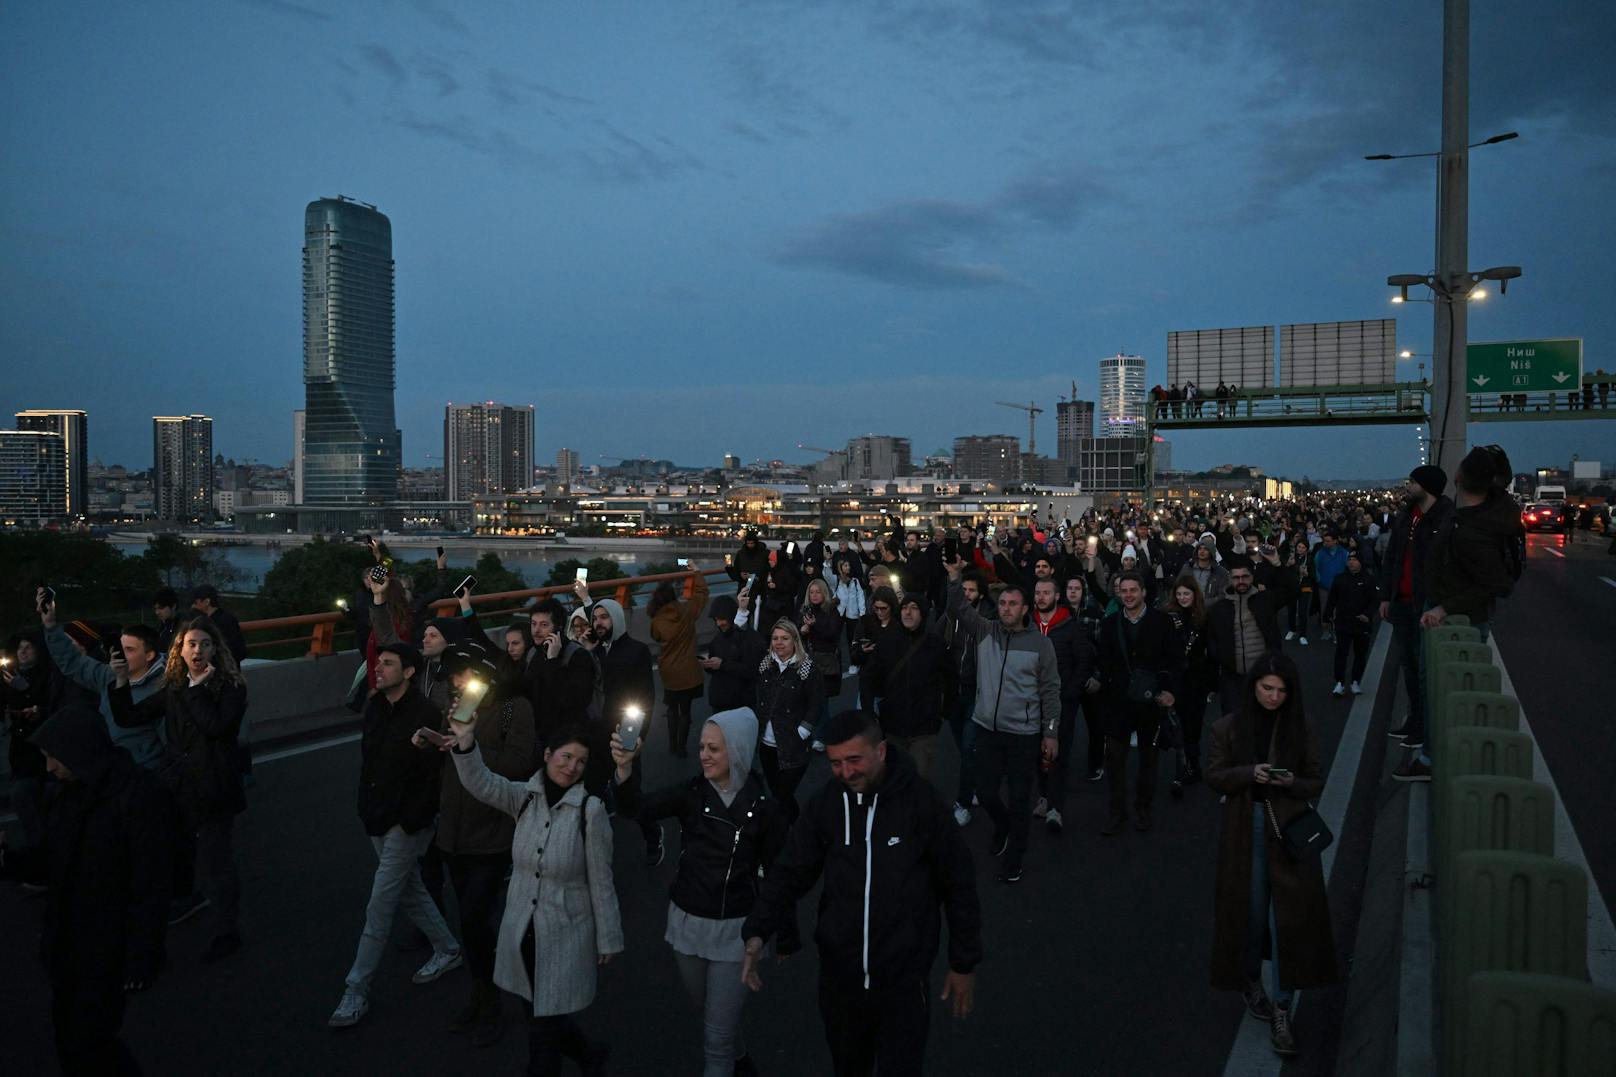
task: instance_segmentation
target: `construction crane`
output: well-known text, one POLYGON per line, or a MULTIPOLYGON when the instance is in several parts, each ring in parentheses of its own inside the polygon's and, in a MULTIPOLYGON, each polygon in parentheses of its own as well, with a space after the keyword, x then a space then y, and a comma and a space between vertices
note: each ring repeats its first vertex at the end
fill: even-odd
POLYGON ((1029 427, 1029 435, 1027 445, 1027 455, 1036 455, 1035 442, 1035 428, 1036 416, 1046 410, 1033 403, 1023 404, 999 401, 999 405, 1026 411, 1028 415, 1029 427))

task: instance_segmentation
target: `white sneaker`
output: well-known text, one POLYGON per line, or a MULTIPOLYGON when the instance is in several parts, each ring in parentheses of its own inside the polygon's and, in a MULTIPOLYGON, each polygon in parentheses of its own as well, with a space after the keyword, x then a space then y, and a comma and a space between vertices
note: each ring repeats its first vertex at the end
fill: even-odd
POLYGON ((1284 638, 1287 642, 1295 639, 1296 635, 1295 631, 1289 631, 1285 634, 1284 638))
POLYGON ((345 991, 337 1007, 328 1020, 328 1026, 334 1028, 350 1027, 358 1023, 368 1011, 368 1000, 364 995, 349 991, 345 991))
POLYGON ((463 959, 461 951, 457 950, 452 952, 435 952, 429 960, 415 972, 411 981, 416 984, 424 984, 432 982, 444 974, 462 965, 463 959))
POLYGON ((825 744, 822 740, 816 739, 812 741, 810 746, 812 751, 823 753, 825 750, 825 744))
POLYGON ((962 828, 967 826, 971 822, 972 815, 969 809, 956 802, 952 808, 953 817, 957 825, 962 828))
POLYGON ((848 666, 844 676, 853 676, 858 674, 860 667, 856 663, 848 666))
POLYGON ((1303 646, 1307 646, 1309 641, 1305 635, 1299 637, 1299 643, 1303 646))
POLYGON ((1044 819, 1047 815, 1049 811, 1047 798, 1039 797, 1031 813, 1035 818, 1044 819))
POLYGON ((1337 682, 1332 689, 1332 695, 1339 697, 1345 695, 1346 690, 1344 686, 1341 682, 1337 682))
POLYGON ((1046 826, 1052 833, 1061 833, 1063 829, 1063 821, 1060 811, 1056 809, 1050 809, 1045 819, 1046 826))
POLYGON ((1136 732, 1130 734, 1129 745, 1132 748, 1138 748, 1138 736, 1136 732))
POLYGON ((1350 690, 1353 695, 1361 694, 1362 689, 1359 681, 1353 681, 1350 686, 1350 690))

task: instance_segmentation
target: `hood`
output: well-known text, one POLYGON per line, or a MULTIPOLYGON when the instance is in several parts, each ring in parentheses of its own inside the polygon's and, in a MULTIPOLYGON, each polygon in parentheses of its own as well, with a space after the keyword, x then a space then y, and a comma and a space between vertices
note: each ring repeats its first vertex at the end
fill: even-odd
POLYGON ((96 709, 80 705, 72 705, 57 711, 29 739, 35 747, 59 760, 72 771, 75 777, 88 785, 97 785, 114 764, 121 749, 114 747, 104 719, 96 709))
POLYGON ((921 617, 921 624, 911 635, 923 634, 927 629, 927 621, 930 611, 929 603, 923 595, 918 592, 906 592, 899 605, 895 622, 902 626, 901 613, 903 607, 912 604, 918 607, 921 617))
POLYGON ((613 630, 611 640, 615 641, 622 638, 626 635, 626 616, 622 607, 615 599, 599 599, 592 606, 605 609, 610 616, 613 630))
POLYGON ((1494 491, 1479 505, 1455 508, 1454 512, 1456 519, 1467 527, 1478 529, 1498 539, 1513 538, 1524 534, 1524 527, 1521 522, 1519 509, 1510 496, 1494 491))
POLYGON ((731 790, 739 790, 744 786, 752 766, 758 735, 758 721, 753 709, 744 707, 716 713, 707 719, 707 724, 716 725, 723 737, 729 756, 731 790))

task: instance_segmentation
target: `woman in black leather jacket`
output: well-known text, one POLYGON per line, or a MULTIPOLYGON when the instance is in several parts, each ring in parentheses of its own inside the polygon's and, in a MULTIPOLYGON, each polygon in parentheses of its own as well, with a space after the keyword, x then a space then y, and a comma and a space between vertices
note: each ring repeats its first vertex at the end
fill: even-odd
MULTIPOLYGON (((758 733, 757 717, 749 708, 715 713, 702 727, 699 744, 700 776, 642 797, 634 758, 643 748, 643 739, 628 753, 615 733, 611 742, 616 771, 618 809, 646 823, 672 817, 680 821, 682 851, 671 890, 665 937, 673 949, 683 983, 703 1015, 705 1077, 755 1073, 742 1041, 740 1025, 747 993, 740 976, 745 950, 740 926, 755 902, 761 870, 766 872, 785 843, 788 826, 782 807, 750 771, 758 733)), ((801 948, 794 932, 782 933, 779 950, 781 957, 801 948)))

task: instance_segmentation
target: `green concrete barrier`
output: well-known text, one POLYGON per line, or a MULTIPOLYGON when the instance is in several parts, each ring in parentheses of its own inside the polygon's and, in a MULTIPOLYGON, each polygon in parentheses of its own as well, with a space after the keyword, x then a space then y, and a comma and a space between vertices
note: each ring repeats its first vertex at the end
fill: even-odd
MULTIPOLYGON (((1440 733, 1441 719, 1446 713, 1446 697, 1455 692, 1484 692, 1499 693, 1502 685, 1501 672, 1489 662, 1443 661, 1439 659, 1429 663, 1426 672, 1427 704, 1426 715, 1436 716, 1431 733, 1440 733)), ((1433 745, 1440 745, 1440 739, 1433 739, 1433 745)))
POLYGON ((1521 707, 1518 700, 1499 692, 1461 691, 1449 691, 1445 701, 1445 707, 1432 732, 1439 737, 1456 728, 1469 727, 1483 727, 1511 731, 1519 731, 1521 707))
POLYGON ((1486 664, 1493 664, 1493 653, 1489 645, 1479 640, 1443 641, 1433 642, 1430 647, 1431 659, 1441 666, 1451 662, 1476 662, 1486 664))
POLYGON ((1444 899, 1438 902, 1439 913, 1450 908, 1455 889, 1448 885, 1456 856, 1472 851, 1491 850, 1553 855, 1555 801, 1550 786, 1520 778, 1481 774, 1450 777, 1443 782, 1443 799, 1437 803, 1436 854, 1436 877, 1444 899))
POLYGON ((1466 990, 1464 1059, 1449 1071, 1472 1077, 1561 1077, 1565 1075, 1616 1075, 1616 993, 1568 978, 1527 973, 1490 971, 1471 974, 1466 990))
MULTIPOLYGON (((1444 1074, 1468 1074, 1470 1023, 1466 1020, 1467 987, 1473 974, 1496 971, 1534 973, 1585 981, 1587 977, 1587 876, 1582 868, 1546 856, 1520 852, 1470 851, 1457 855, 1451 877, 1441 884, 1448 892, 1449 915, 1443 918, 1438 963, 1438 1007, 1442 1018, 1444 1074)), ((1511 779, 1457 779, 1463 781, 1507 781, 1511 779)), ((1555 1070, 1567 1074, 1587 1071, 1555 1070)))

